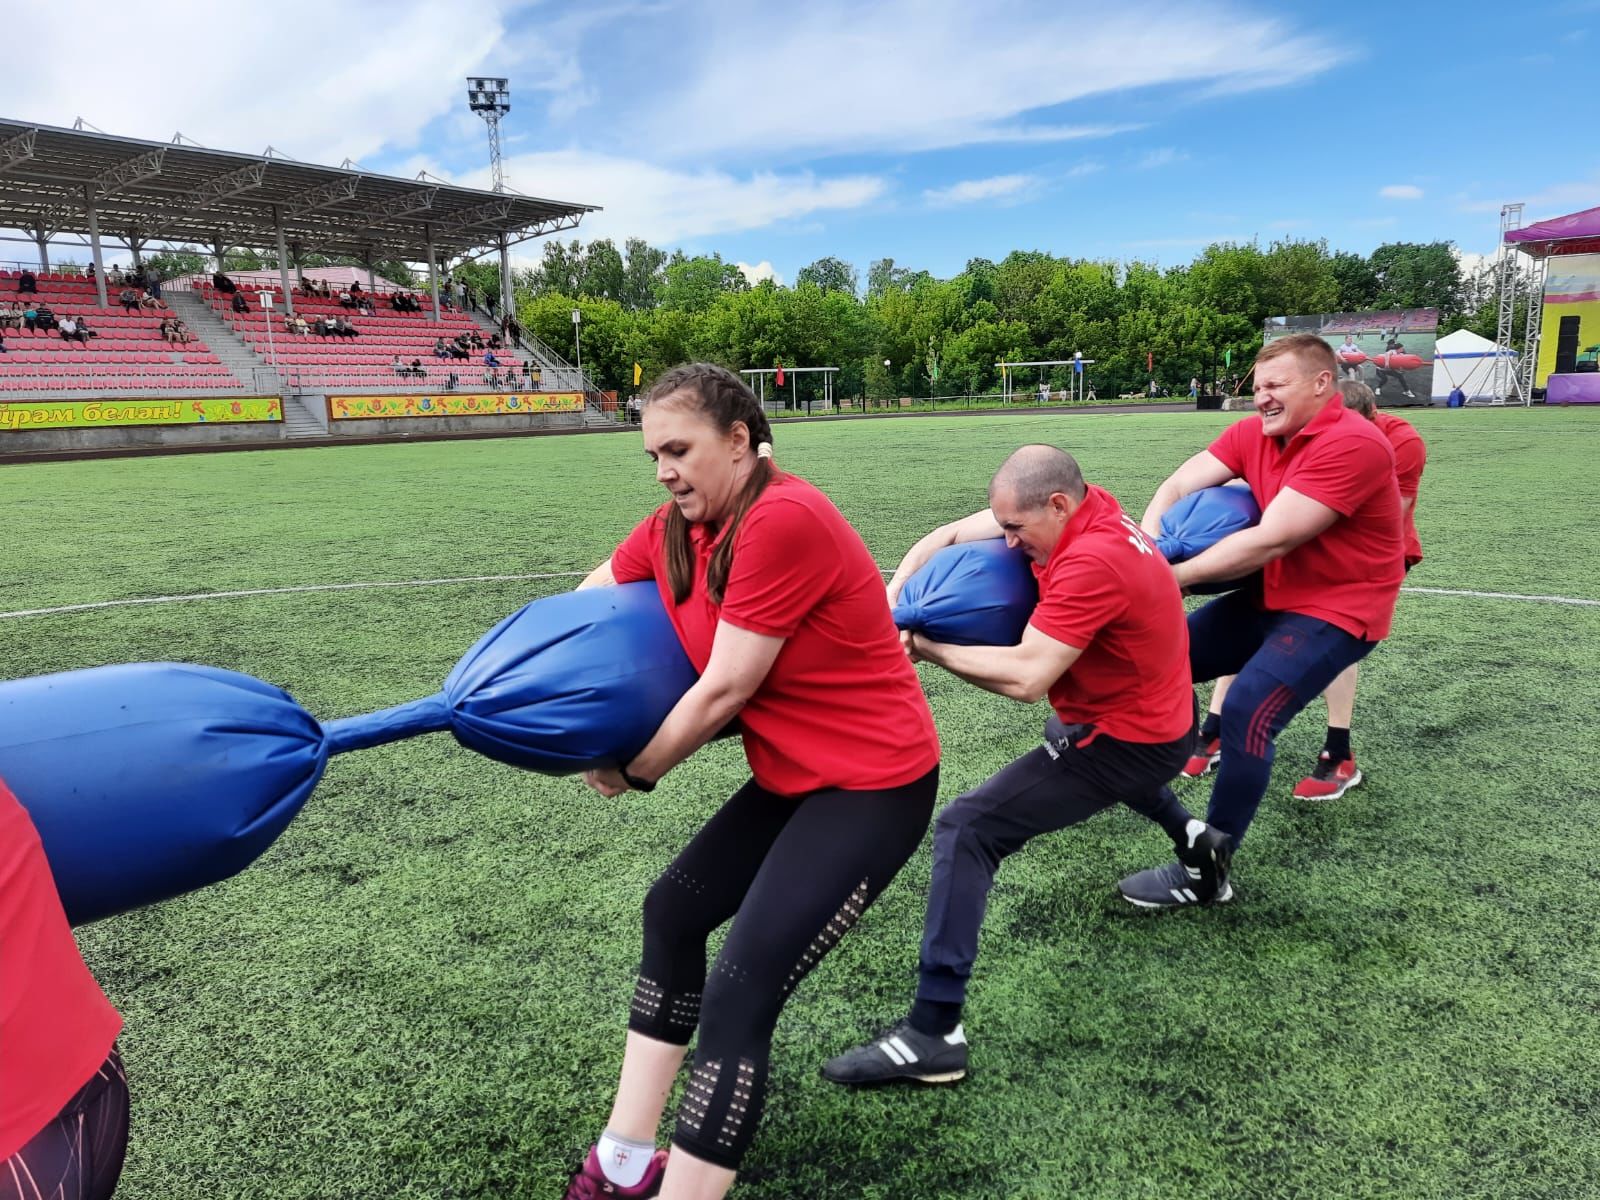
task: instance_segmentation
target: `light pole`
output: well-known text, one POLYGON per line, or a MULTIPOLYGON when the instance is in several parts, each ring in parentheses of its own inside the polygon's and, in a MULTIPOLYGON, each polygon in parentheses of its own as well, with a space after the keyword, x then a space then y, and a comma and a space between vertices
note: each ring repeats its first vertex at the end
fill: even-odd
POLYGON ((574 333, 576 364, 579 376, 579 388, 587 401, 587 391, 581 365, 581 310, 575 307, 571 312, 571 317, 574 328, 574 333))
MULTIPOLYGON (((886 375, 886 392, 892 392, 892 377, 890 373, 891 367, 891 359, 886 357, 882 360, 886 375)), ((889 398, 886 394, 886 407, 889 398)))

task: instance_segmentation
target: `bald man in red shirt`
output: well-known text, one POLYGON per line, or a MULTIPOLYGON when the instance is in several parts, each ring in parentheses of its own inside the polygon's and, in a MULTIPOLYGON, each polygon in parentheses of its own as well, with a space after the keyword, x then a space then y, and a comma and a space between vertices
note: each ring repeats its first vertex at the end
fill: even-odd
POLYGON ((1161 825, 1171 838, 1187 878, 1206 895, 1227 887, 1229 837, 1192 818, 1169 788, 1186 755, 1195 717, 1183 603, 1169 567, 1111 494, 1085 481, 1073 456, 1053 446, 1031 444, 1009 456, 989 485, 990 508, 934 530, 907 553, 890 584, 891 594, 937 550, 953 543, 1002 537, 1029 556, 1040 598, 1017 646, 972 646, 932 643, 921 635, 901 635, 909 651, 984 689, 1029 704, 1048 697, 1054 714, 1045 727, 1044 742, 947 806, 938 817, 915 1001, 908 1016, 887 1033, 829 1061, 822 1070, 831 1082, 858 1086, 908 1080, 924 1084, 952 1082, 966 1074, 968 1046, 960 1020, 990 889, 1003 860, 1037 837, 1078 823, 1122 803, 1161 825))
MULTIPOLYGON (((1255 364, 1254 415, 1234 423, 1205 450, 1191 457, 1158 488, 1142 519, 1146 532, 1159 529, 1160 518, 1178 499, 1200 489, 1244 478, 1263 513, 1258 526, 1230 535, 1173 570, 1184 588, 1261 573, 1261 583, 1220 596, 1189 615, 1190 667, 1195 683, 1236 675, 1220 714, 1220 754, 1207 817, 1208 824, 1229 834, 1237 848, 1267 788, 1278 735, 1295 715, 1387 636, 1404 571, 1400 499, 1391 444, 1372 423, 1344 407, 1333 349, 1315 335, 1296 334, 1270 342, 1255 364)), ((1203 891, 1191 886, 1181 860, 1129 876, 1118 886, 1128 902, 1147 908, 1168 908, 1229 900, 1232 888, 1203 891)))

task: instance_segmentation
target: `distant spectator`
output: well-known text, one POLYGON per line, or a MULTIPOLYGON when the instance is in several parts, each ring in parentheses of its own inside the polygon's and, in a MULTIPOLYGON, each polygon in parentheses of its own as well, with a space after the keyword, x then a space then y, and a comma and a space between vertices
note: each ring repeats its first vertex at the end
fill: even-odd
POLYGON ((362 295, 356 299, 356 310, 363 315, 370 316, 376 316, 376 310, 369 296, 362 295))
POLYGON ((62 317, 57 326, 57 331, 62 341, 78 341, 82 343, 85 339, 80 339, 78 323, 69 313, 62 317))
POLYGON ((350 291, 353 296, 359 296, 363 290, 358 280, 353 280, 350 286, 350 291))
POLYGON ((4 331, 3 327, 0 327, 0 353, 6 352, 6 348, 4 336, 4 331))
POLYGON ((20 294, 26 293, 37 294, 37 280, 35 275, 32 271, 25 269, 19 273, 16 291, 20 294))
POLYGON ((231 311, 237 314, 246 314, 251 310, 246 296, 242 292, 234 291, 231 303, 231 311))
POLYGON ((491 334, 487 344, 489 349, 496 350, 504 348, 504 343, 499 334, 491 334))
POLYGON ((37 308, 34 319, 33 328, 46 331, 54 329, 57 324, 57 317, 46 303, 40 302, 37 308))
POLYGON ((426 378, 427 372, 420 359, 414 358, 411 362, 409 369, 411 375, 416 378, 421 379, 426 378))
POLYGON ((125 279, 122 270, 118 264, 113 264, 109 270, 107 276, 107 281, 110 286, 120 287, 124 285, 125 279))
POLYGON ((403 360, 399 355, 393 356, 391 366, 394 373, 398 376, 407 376, 409 373, 409 369, 403 360))
POLYGON ((215 290, 226 295, 236 294, 238 290, 237 285, 224 273, 219 271, 213 274, 212 279, 215 290))
POLYGON ((1192 377, 1189 387, 1189 397, 1192 399, 1197 399, 1199 392, 1200 383, 1197 377, 1192 377))
POLYGON ((139 295, 132 287, 123 287, 118 296, 118 301, 126 311, 134 311, 139 307, 140 299, 139 295))
POLYGON ((303 316, 295 313, 285 314, 283 320, 285 331, 290 334, 303 337, 308 335, 309 330, 303 316))
POLYGON ((360 331, 350 322, 341 317, 335 319, 336 331, 339 335, 348 339, 360 336, 360 331))
POLYGON ((153 263, 145 266, 144 274, 145 288, 148 295, 160 300, 161 295, 161 277, 153 263))
POLYGON ((149 310, 155 310, 164 309, 165 306, 156 293, 147 291, 143 297, 139 300, 139 307, 149 310))
POLYGON ((21 310, 22 320, 22 327, 31 332, 36 328, 37 322, 38 308, 36 304, 31 304, 21 310))
POLYGON ((92 261, 87 264, 86 271, 86 277, 91 281, 95 280, 96 276, 96 269, 94 264, 92 261))
POLYGON ((22 321, 22 307, 14 302, 6 300, 0 302, 0 330, 10 327, 20 328, 22 321))

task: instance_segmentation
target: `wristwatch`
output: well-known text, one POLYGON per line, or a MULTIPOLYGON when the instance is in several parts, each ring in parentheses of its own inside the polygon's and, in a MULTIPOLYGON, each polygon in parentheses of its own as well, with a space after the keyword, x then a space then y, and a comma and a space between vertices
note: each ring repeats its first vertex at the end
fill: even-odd
POLYGON ((631 789, 640 792, 652 792, 656 786, 656 781, 650 781, 639 778, 631 774, 625 766, 620 771, 621 776, 631 789))

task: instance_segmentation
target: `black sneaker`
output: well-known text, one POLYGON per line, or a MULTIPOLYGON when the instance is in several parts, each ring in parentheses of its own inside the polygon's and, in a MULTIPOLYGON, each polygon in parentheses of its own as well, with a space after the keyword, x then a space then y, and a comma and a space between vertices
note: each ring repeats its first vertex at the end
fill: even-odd
POLYGON ((1122 897, 1135 906, 1152 909, 1167 909, 1225 903, 1234 898, 1231 886, 1224 875, 1217 886, 1208 887, 1204 881, 1205 871, 1204 867, 1189 865, 1182 861, 1175 861, 1162 866, 1139 872, 1120 881, 1118 886, 1122 897))
POLYGON ((1186 824, 1186 841, 1176 847, 1177 857, 1192 878, 1194 869, 1199 869, 1197 893, 1204 892, 1216 897, 1226 890, 1229 894, 1221 897, 1221 903, 1231 898, 1231 889, 1227 888, 1233 850, 1233 839, 1224 832, 1197 819, 1192 819, 1186 824))
POLYGON ((915 1030, 908 1019, 903 1019, 878 1038, 829 1060, 821 1069, 825 1078, 840 1085, 867 1086, 903 1081, 937 1084, 953 1083, 963 1078, 967 1071, 968 1047, 961 1025, 947 1035, 926 1035, 915 1030))

